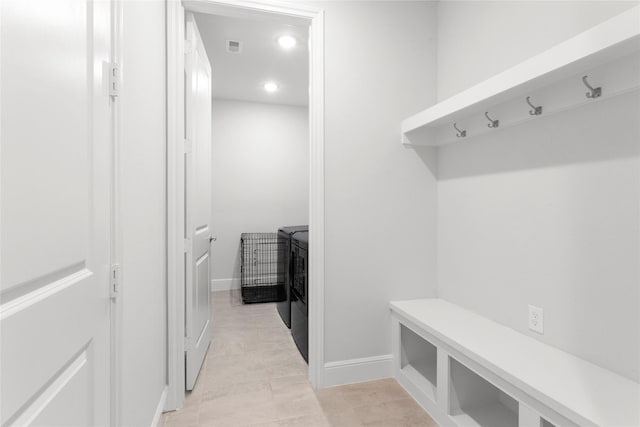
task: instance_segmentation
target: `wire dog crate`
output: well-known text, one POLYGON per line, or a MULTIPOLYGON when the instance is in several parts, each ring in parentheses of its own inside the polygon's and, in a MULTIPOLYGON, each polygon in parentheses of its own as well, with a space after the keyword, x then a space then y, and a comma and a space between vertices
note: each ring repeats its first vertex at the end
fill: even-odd
POLYGON ((241 295, 244 303, 275 302, 285 299, 284 279, 278 270, 278 262, 282 259, 284 246, 278 242, 277 233, 241 233, 241 295))

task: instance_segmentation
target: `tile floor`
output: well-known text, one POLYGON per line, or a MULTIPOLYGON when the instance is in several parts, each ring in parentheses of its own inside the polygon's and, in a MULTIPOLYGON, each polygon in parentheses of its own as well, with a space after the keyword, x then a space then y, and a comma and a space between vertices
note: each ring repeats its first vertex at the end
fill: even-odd
POLYGON ((184 409, 164 414, 162 422, 165 427, 218 426, 343 426, 347 427, 370 426, 414 426, 437 427, 435 423, 395 380, 391 379, 313 390, 307 379, 307 366, 296 348, 289 331, 282 322, 273 303, 243 305, 238 291, 212 293, 213 313, 213 337, 210 348, 194 390, 187 395, 184 409))

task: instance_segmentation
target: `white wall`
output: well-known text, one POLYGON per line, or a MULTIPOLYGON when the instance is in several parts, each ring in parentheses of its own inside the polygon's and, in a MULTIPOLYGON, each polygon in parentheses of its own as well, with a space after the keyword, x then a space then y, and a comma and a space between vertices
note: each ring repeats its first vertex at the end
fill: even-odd
POLYGON ((309 152, 308 108, 227 100, 214 100, 212 110, 212 228, 217 240, 212 247, 212 286, 216 289, 227 287, 235 280, 234 286, 238 286, 240 262, 239 242, 241 232, 276 232, 280 226, 308 224, 309 152))
MULTIPOLYGON (((469 142, 441 148, 438 154, 438 291, 440 296, 526 334, 638 381, 640 353, 640 225, 640 130, 637 125, 640 102, 637 92, 550 117, 543 117, 513 128, 502 129, 469 142), (539 335, 527 330, 527 304, 544 308, 545 335, 539 335)), ((440 65, 439 92, 446 94, 458 91, 537 52, 541 46, 532 46, 532 28, 539 28, 546 44, 559 42, 578 30, 605 19, 629 4, 553 3, 447 3, 441 3, 438 46, 440 65), (493 47, 492 61, 478 61, 478 50, 487 44, 493 47), (507 24, 511 28, 506 38, 496 36, 507 24), (478 24, 471 24, 470 15, 478 19, 478 24), (459 60, 467 56, 470 66, 459 60)))
POLYGON ((122 295, 118 303, 123 320, 119 332, 122 337, 120 350, 121 376, 120 386, 122 411, 119 426, 150 426, 166 382, 166 345, 165 210, 165 44, 164 1, 123 1, 123 23, 122 94, 118 101, 121 109, 121 131, 120 154, 118 158, 120 187, 119 212, 120 261, 122 278, 122 295))
POLYGON ((325 9, 325 339, 325 363, 391 354, 389 300, 435 296, 435 183, 432 151, 407 149, 400 144, 400 120, 426 107, 435 101, 435 62, 436 4, 432 2, 327 1, 313 3, 325 9))

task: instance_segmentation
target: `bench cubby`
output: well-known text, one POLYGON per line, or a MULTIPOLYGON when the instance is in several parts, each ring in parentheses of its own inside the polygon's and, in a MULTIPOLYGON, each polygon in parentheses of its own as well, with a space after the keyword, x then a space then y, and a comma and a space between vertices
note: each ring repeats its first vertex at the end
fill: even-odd
POLYGON ((464 426, 495 427, 518 427, 518 402, 501 390, 454 359, 450 359, 450 415, 457 425, 464 426))
POLYGON ((437 348, 432 344, 415 333, 405 326, 401 324, 401 340, 401 359, 400 368, 404 374, 417 384, 424 390, 431 400, 436 401, 437 379, 437 348))

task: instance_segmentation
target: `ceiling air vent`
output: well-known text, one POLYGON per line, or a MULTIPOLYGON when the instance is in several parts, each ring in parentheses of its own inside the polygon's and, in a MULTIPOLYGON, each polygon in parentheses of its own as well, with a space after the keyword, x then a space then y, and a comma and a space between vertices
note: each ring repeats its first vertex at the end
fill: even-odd
POLYGON ((232 40, 227 40, 227 52, 234 53, 240 53, 241 51, 241 43, 240 41, 232 40))

